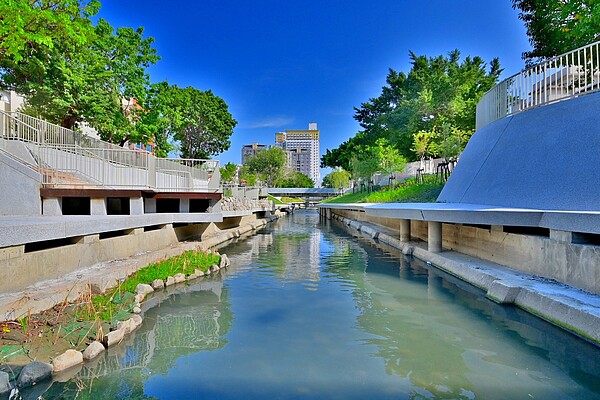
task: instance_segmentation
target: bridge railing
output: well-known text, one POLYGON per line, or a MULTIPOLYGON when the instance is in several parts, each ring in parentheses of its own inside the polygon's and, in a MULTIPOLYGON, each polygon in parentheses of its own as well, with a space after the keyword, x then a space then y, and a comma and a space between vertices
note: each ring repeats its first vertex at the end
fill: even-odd
POLYGON ((504 80, 487 92, 478 103, 476 115, 476 130, 494 121, 516 113, 555 102, 580 96, 600 90, 600 41, 553 58, 526 69, 504 80))

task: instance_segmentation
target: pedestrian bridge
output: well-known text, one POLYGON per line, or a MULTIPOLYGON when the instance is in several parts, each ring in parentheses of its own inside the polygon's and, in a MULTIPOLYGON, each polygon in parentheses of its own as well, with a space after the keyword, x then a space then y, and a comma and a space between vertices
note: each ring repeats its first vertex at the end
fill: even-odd
POLYGON ((296 197, 314 199, 320 199, 338 196, 340 193, 339 189, 333 188, 268 188, 267 191, 270 195, 278 197, 283 196, 292 197, 296 197))

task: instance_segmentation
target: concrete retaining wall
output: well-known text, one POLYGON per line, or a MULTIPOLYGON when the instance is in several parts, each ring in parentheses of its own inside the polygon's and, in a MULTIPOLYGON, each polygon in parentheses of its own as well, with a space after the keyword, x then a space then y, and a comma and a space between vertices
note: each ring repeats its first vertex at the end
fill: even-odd
POLYGON ((36 172, 0 152, 0 215, 41 215, 42 206, 40 195, 41 179, 40 175, 36 172))
POLYGON ((524 112, 494 122, 478 130, 469 142, 448 182, 438 198, 440 202, 480 204, 551 210, 600 210, 600 184, 600 169, 597 164, 600 148, 600 125, 597 120, 600 107, 600 92, 560 102, 524 112))
POLYGON ((0 249, 0 294, 15 292, 35 283, 50 279, 56 279, 74 271, 80 270, 97 264, 130 257, 137 254, 164 249, 177 245, 182 241, 197 238, 204 247, 209 248, 223 241, 257 229, 267 224, 267 219, 257 219, 256 215, 252 214, 241 218, 237 217, 225 218, 223 223, 199 223, 173 227, 173 224, 165 224, 156 229, 144 231, 144 227, 127 230, 124 235, 100 239, 100 234, 89 234, 84 236, 68 238, 72 243, 46 249, 26 252, 26 245, 11 246, 0 249))
MULTIPOLYGON (((496 226, 487 229, 458 224, 442 224, 442 248, 507 266, 517 271, 555 280, 562 283, 600 295, 600 247, 582 244, 576 244, 561 240, 560 231, 556 232, 552 231, 551 237, 509 233, 503 231, 502 227, 496 226)), ((334 209, 335 214, 358 221, 364 221, 390 228, 395 232, 395 237, 399 237, 398 220, 389 219, 383 224, 380 218, 372 218, 362 212, 334 209)), ((411 228, 411 238, 427 242, 428 238, 428 222, 412 220, 410 224, 411 228)))

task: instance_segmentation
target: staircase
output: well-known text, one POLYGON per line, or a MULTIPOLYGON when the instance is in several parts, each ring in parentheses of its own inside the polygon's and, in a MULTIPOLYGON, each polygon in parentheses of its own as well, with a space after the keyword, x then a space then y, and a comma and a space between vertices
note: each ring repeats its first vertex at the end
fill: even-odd
POLYGON ((43 187, 62 188, 90 188, 150 190, 168 192, 220 192, 219 162, 215 160, 174 159, 158 158, 151 154, 137 149, 133 150, 102 141, 21 113, 8 113, 0 111, 0 150, 39 173, 43 187))

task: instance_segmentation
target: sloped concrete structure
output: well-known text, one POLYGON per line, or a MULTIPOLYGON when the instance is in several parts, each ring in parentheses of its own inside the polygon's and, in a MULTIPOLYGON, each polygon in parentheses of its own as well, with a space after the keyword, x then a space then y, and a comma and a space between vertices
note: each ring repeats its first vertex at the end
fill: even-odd
POLYGON ((597 163, 600 155, 600 125, 597 120, 600 109, 600 92, 548 105, 500 119, 481 128, 472 137, 455 169, 438 199, 439 202, 496 205, 500 206, 549 210, 589 211, 600 211, 600 167, 597 163))

